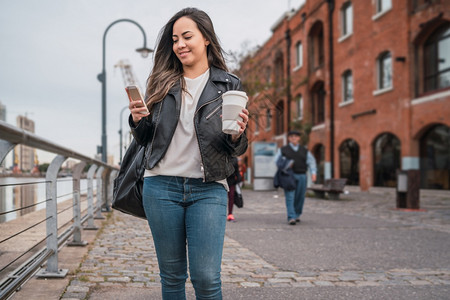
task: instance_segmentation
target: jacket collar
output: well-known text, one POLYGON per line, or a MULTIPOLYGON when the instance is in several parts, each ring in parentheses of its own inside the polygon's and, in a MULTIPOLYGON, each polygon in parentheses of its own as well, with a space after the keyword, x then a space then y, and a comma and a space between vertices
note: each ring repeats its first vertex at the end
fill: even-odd
MULTIPOLYGON (((210 73, 209 78, 201 95, 198 102, 197 109, 205 103, 218 97, 222 95, 222 93, 226 91, 218 87, 216 83, 220 83, 224 84, 231 83, 231 79, 227 72, 221 69, 211 66, 210 69, 210 73)), ((178 103, 181 103, 181 87, 180 83, 176 83, 169 91, 169 95, 170 94, 174 96, 178 103)))

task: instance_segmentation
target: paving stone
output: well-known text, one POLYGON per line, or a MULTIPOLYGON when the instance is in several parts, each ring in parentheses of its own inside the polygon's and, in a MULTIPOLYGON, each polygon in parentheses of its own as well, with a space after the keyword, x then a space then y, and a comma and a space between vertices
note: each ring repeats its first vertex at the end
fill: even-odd
POLYGON ((260 287, 261 285, 261 284, 254 282, 243 282, 239 284, 243 287, 260 287))

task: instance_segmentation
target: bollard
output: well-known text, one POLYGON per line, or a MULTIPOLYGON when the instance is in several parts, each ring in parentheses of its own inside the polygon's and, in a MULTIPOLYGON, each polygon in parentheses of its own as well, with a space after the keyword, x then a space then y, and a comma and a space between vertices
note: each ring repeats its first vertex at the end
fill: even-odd
POLYGON ((87 175, 88 185, 88 192, 87 196, 88 206, 88 222, 86 227, 83 228, 86 230, 98 230, 98 227, 95 226, 94 221, 94 210, 93 189, 93 180, 95 172, 97 168, 97 165, 91 165, 91 166, 88 171, 87 175))
POLYGON ((46 177, 46 198, 50 200, 46 202, 46 219, 47 249, 52 252, 52 253, 47 262, 45 270, 41 269, 37 274, 36 277, 55 278, 62 278, 66 276, 68 269, 58 269, 58 236, 57 213, 57 178, 59 170, 62 164, 67 158, 58 154, 52 161, 47 170, 46 177))
POLYGON ((80 183, 81 175, 84 168, 86 164, 85 162, 81 162, 74 166, 72 174, 73 178, 73 217, 74 221, 73 228, 74 228, 73 235, 73 240, 67 243, 68 246, 85 246, 89 243, 81 240, 81 216, 80 183))
POLYGON ((420 209, 420 170, 401 170, 397 171, 396 204, 397 208, 416 209, 420 209))

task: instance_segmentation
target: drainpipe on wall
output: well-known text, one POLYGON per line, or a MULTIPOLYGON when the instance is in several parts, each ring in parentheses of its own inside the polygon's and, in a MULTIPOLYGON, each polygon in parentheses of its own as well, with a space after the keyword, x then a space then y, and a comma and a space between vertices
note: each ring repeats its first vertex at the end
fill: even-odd
POLYGON ((291 56, 291 42, 290 29, 288 28, 285 33, 287 52, 286 57, 287 55, 287 61, 286 65, 287 69, 286 72, 287 80, 286 85, 287 93, 286 91, 287 101, 287 132, 291 131, 290 130, 291 124, 291 103, 292 99, 291 90, 291 68, 290 64, 291 56))
POLYGON ((333 44, 333 13, 335 6, 334 0, 327 0, 329 7, 329 15, 328 13, 329 21, 328 19, 329 25, 329 61, 330 83, 330 152, 331 160, 330 158, 331 166, 331 178, 335 178, 334 171, 334 113, 334 67, 333 44))

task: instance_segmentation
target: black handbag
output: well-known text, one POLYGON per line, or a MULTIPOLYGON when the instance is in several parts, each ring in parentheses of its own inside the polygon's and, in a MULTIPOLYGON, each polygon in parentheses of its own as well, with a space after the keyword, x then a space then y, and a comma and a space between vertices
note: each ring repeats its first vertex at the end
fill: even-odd
POLYGON ((238 208, 242 208, 244 206, 242 194, 241 189, 239 185, 240 184, 236 184, 234 196, 234 203, 238 208))
POLYGON ((143 179, 145 170, 144 165, 145 147, 140 145, 133 139, 124 156, 120 168, 118 176, 114 179, 114 183, 112 207, 113 208, 122 212, 128 214, 141 218, 146 219, 146 215, 144 209, 142 201, 143 179))

